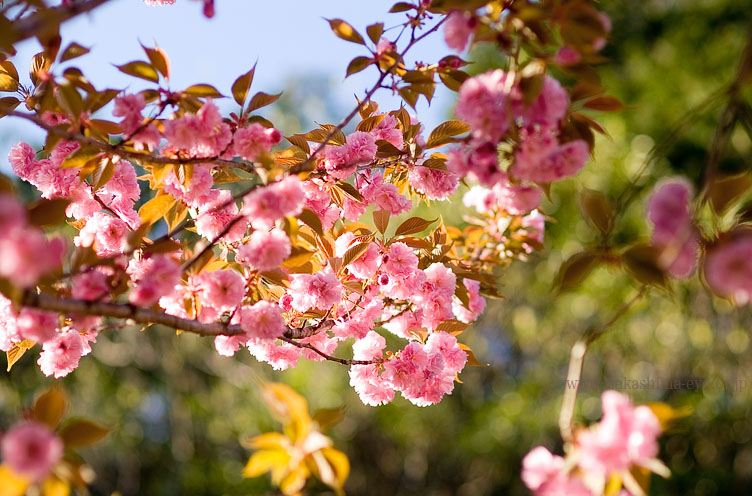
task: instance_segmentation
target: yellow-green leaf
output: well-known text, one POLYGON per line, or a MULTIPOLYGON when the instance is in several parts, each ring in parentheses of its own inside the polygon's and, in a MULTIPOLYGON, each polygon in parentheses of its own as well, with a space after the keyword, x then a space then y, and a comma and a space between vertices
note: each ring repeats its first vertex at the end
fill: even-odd
POLYGON ((315 232, 319 235, 323 237, 323 229, 321 221, 319 217, 314 212, 309 209, 304 209, 298 218, 311 228, 315 232))
POLYGON ((190 95, 199 97, 214 98, 221 98, 225 97, 213 86, 208 84, 197 84, 189 87, 184 90, 184 92, 190 95))

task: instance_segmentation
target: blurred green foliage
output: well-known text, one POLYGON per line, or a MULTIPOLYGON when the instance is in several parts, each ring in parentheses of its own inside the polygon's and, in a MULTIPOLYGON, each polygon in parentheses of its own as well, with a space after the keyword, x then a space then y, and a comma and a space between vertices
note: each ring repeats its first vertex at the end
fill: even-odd
MULTIPOLYGON (((570 348, 583 330, 600 323, 637 290, 632 281, 614 269, 598 268, 577 291, 555 296, 551 288, 561 262, 597 239, 578 207, 577 192, 588 187, 616 197, 626 188, 656 143, 660 151, 617 228, 616 239, 626 243, 648 235, 643 211, 645 195, 659 177, 683 173, 698 185, 724 99, 719 91, 731 80, 750 30, 752 3, 748 0, 616 0, 602 3, 614 24, 613 40, 604 53, 611 59, 599 69, 605 87, 629 106, 624 112, 596 115, 611 136, 598 138, 595 156, 579 178, 557 184, 543 210, 557 221, 549 222, 544 251, 533 255, 528 263, 515 263, 502 277, 504 300, 491 301, 484 316, 462 338, 489 367, 465 369, 453 394, 436 407, 418 408, 401 399, 381 408, 364 407, 348 385, 347 369, 335 363, 305 363, 279 374, 241 351, 233 360, 216 356, 211 341, 186 334, 176 338, 168 329, 115 329, 100 335, 92 357, 82 360, 79 370, 61 381, 71 397, 73 414, 90 417, 114 428, 109 442, 82 453, 97 473, 93 494, 274 494, 265 478, 243 480, 240 473, 249 454, 238 441, 276 427, 259 396, 259 379, 287 382, 307 398, 312 409, 346 405, 346 418, 330 431, 338 446, 350 456, 353 471, 346 487, 352 495, 463 495, 528 494, 519 478, 520 459, 539 443, 561 453, 561 442, 556 424, 570 348)), ((637 402, 656 401, 693 408, 693 413, 663 437, 661 457, 673 471, 671 480, 653 479, 651 494, 714 495, 752 494, 752 351, 750 344, 751 311, 709 296, 697 279, 668 293, 654 291, 590 348, 585 364, 575 420, 583 425, 600 418, 600 393, 627 379, 705 380, 700 391, 652 389, 628 391, 637 402), (734 387, 747 380, 743 391, 734 387)), ((0 379, 0 425, 8 426, 46 381, 29 354, 0 379)), ((722 167, 730 171, 750 166, 751 140, 741 127, 734 131, 722 167)), ((282 109, 295 115, 305 102, 312 115, 326 107, 325 85, 302 92, 299 81, 297 95, 281 101, 282 109)), ((475 72, 483 71, 494 58, 482 47, 473 54, 475 72)), ((449 221, 461 222, 462 207, 442 211, 449 221)), ((312 487, 311 494, 327 494, 324 487, 312 487)))

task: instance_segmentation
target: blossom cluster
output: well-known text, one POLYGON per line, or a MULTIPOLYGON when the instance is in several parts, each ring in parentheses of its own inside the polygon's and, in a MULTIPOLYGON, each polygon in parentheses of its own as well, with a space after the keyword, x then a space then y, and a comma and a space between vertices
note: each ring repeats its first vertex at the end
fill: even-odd
POLYGON ((533 448, 522 461, 522 480, 538 496, 568 495, 573 496, 602 495, 604 486, 611 476, 616 475, 627 484, 634 480, 629 473, 633 467, 642 467, 667 477, 668 470, 656 457, 659 449, 657 439, 663 431, 659 420, 648 406, 633 406, 628 396, 615 391, 605 391, 602 396, 602 419, 595 425, 577 432, 573 447, 567 459, 553 454, 543 446, 533 448))
POLYGON ((62 460, 64 452, 64 444, 61 438, 46 425, 35 421, 24 421, 14 426, 2 436, 0 443, 0 452, 3 464, 8 467, 15 475, 35 483, 43 481, 50 475, 57 464, 62 460))

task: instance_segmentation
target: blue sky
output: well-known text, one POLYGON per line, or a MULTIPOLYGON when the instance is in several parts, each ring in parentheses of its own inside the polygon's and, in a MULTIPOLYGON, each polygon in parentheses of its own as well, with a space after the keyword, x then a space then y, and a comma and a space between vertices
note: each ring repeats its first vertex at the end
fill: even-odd
MULTIPOLYGON (((211 84, 227 95, 235 78, 259 61, 252 91, 279 92, 289 78, 317 74, 329 75, 333 82, 333 89, 342 108, 348 109, 355 105, 353 95, 362 95, 377 76, 373 68, 344 80, 347 63, 355 56, 367 54, 365 48, 336 38, 323 18, 341 18, 349 22, 365 35, 365 26, 376 21, 385 22, 386 27, 397 26, 404 20, 404 14, 386 14, 394 1, 325 0, 316 2, 303 0, 217 0, 217 13, 213 19, 204 19, 199 1, 179 0, 172 6, 149 6, 138 0, 114 0, 91 13, 66 24, 62 28, 63 46, 74 40, 92 49, 90 53, 67 64, 78 66, 98 88, 106 87, 140 89, 139 82, 120 73, 113 65, 145 58, 138 42, 148 46, 157 43, 168 55, 172 64, 171 87, 178 90, 200 81, 211 84)), ((3 118, 0 122, 0 169, 7 171, 7 155, 11 146, 21 139, 39 143, 42 135, 33 126, 17 119, 3 118)), ((442 88, 437 91, 435 102, 430 109, 422 99, 417 112, 429 131, 445 117, 453 99, 451 93, 442 88)), ((416 45, 407 60, 434 61, 449 53, 440 31, 416 45)), ((37 41, 28 41, 18 47, 19 53, 13 60, 23 77, 29 60, 39 49, 37 41)), ((400 102, 384 90, 375 97, 384 109, 397 108, 400 102)), ((229 99, 222 106, 230 111, 234 104, 229 99)), ((398 29, 387 32, 395 37, 398 29)))

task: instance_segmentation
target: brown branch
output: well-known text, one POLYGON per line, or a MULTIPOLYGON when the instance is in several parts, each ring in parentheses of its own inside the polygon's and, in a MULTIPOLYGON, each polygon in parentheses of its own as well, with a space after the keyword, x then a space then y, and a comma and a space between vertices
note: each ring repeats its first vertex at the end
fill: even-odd
POLYGON ((109 0, 88 0, 90 1, 74 2, 69 5, 63 5, 56 7, 43 9, 13 23, 10 38, 12 44, 37 35, 48 32, 54 27, 79 15, 91 11, 107 2, 109 0))
POLYGON ((583 335, 573 346, 570 353, 570 357, 562 404, 558 421, 561 435, 564 441, 570 444, 573 440, 573 419, 584 360, 589 344, 609 330, 614 323, 627 313, 629 309, 647 293, 647 287, 643 286, 634 296, 617 309, 611 317, 599 327, 586 331, 583 335))
POLYGON ((302 343, 286 337, 281 337, 280 339, 299 348, 310 350, 321 356, 327 360, 349 366, 356 365, 371 365, 382 362, 379 360, 363 360, 345 359, 332 356, 325 353, 308 343, 302 343))

